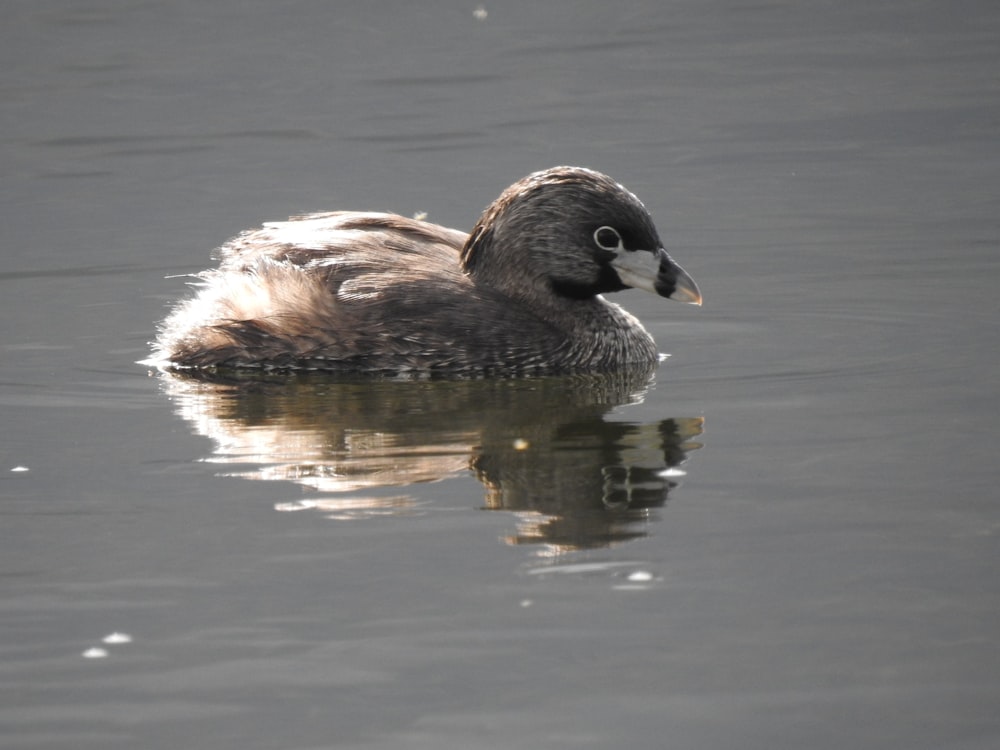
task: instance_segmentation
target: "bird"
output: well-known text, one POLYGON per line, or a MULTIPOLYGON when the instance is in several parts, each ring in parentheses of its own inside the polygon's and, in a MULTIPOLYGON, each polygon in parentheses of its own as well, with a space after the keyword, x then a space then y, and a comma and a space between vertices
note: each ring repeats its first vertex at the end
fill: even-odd
POLYGON ((429 378, 507 377, 599 373, 654 367, 660 357, 653 339, 637 318, 603 296, 632 287, 697 306, 703 302, 697 283, 667 254, 649 212, 634 194, 603 173, 582 167, 560 166, 535 172, 511 184, 487 207, 469 233, 392 213, 343 211, 299 215, 241 233, 218 248, 218 267, 194 275, 195 295, 177 304, 160 326, 149 363, 177 373, 212 370, 319 371, 342 374, 429 378))

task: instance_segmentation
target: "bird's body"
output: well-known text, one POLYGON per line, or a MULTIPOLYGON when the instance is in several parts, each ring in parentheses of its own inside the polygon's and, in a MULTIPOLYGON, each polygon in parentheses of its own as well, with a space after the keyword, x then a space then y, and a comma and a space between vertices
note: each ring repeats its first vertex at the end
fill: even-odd
POLYGON ((333 372, 441 376, 507 376, 609 371, 655 364, 657 353, 652 338, 632 315, 600 296, 633 285, 700 304, 695 283, 667 257, 641 202, 600 173, 576 168, 557 168, 529 176, 510 187, 487 209, 471 234, 392 214, 347 212, 307 215, 240 234, 220 249, 220 267, 200 274, 200 292, 179 305, 166 320, 156 344, 157 359, 171 368, 247 368, 328 370, 333 372), (640 279, 639 267, 652 271, 640 279))

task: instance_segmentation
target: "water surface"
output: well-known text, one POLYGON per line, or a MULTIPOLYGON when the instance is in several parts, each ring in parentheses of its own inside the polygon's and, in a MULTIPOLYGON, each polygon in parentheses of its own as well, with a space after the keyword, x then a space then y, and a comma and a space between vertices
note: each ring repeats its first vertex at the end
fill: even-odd
POLYGON ((0 746, 15 748, 553 748, 994 747, 1000 742, 996 450, 1000 168, 1000 13, 992 3, 761 3, 717 2, 347 4, 341 2, 8 2, 0 35, 0 202, 4 214, 0 295, 0 576, 0 746), (181 275, 206 267, 211 249, 242 229, 299 212, 338 208, 389 209, 468 229, 499 190, 528 172, 559 163, 594 166, 622 181, 647 203, 673 256, 697 279, 707 302, 700 310, 630 291, 614 297, 644 321, 668 357, 649 382, 331 383, 306 379, 254 385, 180 382, 137 366, 170 302, 187 292, 181 275))

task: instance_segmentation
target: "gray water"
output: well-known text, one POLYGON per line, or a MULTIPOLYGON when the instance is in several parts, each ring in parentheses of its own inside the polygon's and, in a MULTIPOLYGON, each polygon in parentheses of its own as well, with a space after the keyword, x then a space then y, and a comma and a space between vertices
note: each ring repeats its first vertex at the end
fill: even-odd
POLYGON ((994 2, 485 2, 376 3, 8 0, 0 27, 0 408, 0 746, 7 748, 994 748, 1000 745, 1000 500, 996 438, 1000 245, 1000 7, 994 2), (699 310, 632 291, 614 297, 644 321, 668 357, 650 382, 542 381, 473 384, 260 383, 253 387, 174 381, 137 365, 170 303, 188 292, 180 275, 208 266, 211 249, 242 229, 300 212, 343 208, 392 210, 467 229, 499 190, 528 172, 563 162, 601 168, 644 199, 673 255, 698 281, 707 303, 699 310))

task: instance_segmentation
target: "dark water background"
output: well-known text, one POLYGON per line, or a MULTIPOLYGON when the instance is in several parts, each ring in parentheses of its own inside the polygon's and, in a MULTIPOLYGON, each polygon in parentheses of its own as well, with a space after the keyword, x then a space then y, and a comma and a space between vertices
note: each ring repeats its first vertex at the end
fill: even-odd
POLYGON ((378 3, 7 0, 0 29, 0 639, 0 746, 12 748, 994 748, 1000 745, 1000 501, 997 440, 1000 247, 1000 6, 994 2, 495 2, 378 3), (561 162, 599 168, 625 183, 648 204, 673 255, 699 282, 707 304, 699 310, 634 292, 618 295, 671 355, 651 383, 359 384, 306 381, 241 389, 166 381, 137 366, 168 304, 186 291, 179 275, 207 266, 210 249, 242 229, 299 212, 338 208, 389 209, 468 229, 486 203, 522 174, 561 162))

